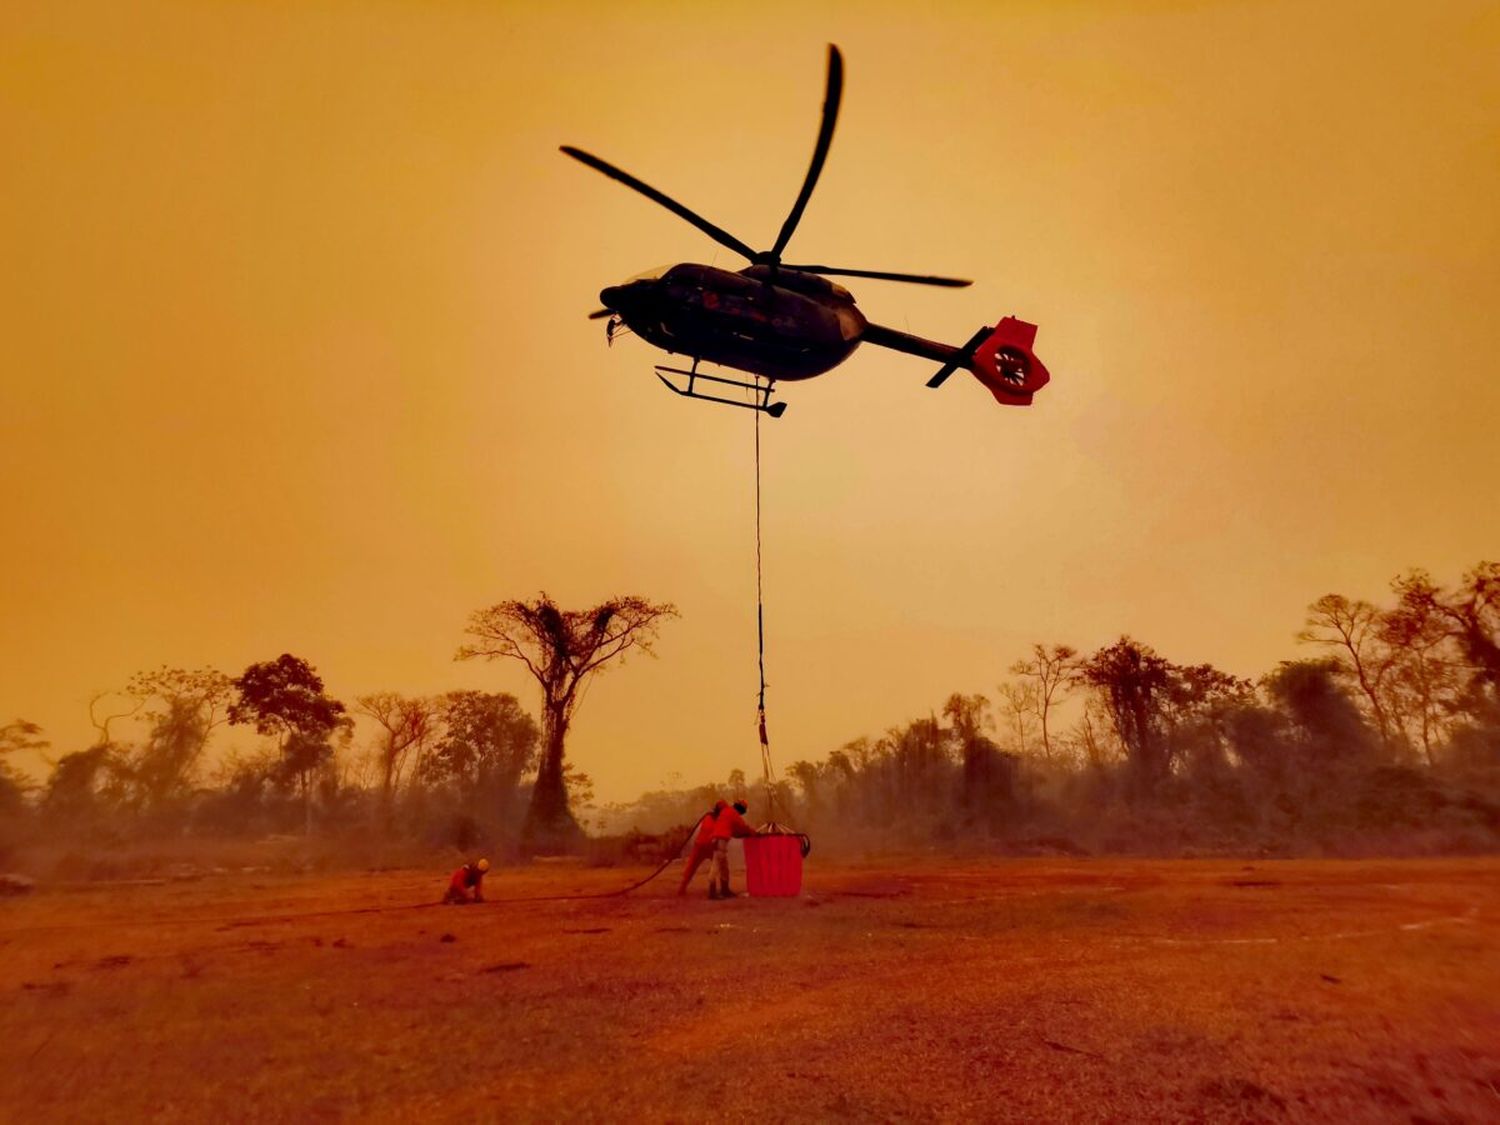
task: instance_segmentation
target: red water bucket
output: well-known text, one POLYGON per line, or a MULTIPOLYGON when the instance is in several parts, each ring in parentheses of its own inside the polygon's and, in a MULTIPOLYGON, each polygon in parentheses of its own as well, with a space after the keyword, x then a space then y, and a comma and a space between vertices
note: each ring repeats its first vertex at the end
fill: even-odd
POLYGON ((801 890, 803 859, 803 836, 794 834, 765 834, 745 838, 746 883, 749 894, 754 897, 797 896, 801 890))

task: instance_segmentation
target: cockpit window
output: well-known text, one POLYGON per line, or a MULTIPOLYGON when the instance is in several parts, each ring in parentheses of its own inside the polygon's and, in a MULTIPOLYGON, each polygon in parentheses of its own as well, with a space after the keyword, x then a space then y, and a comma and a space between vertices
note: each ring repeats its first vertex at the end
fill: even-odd
POLYGON ((635 281, 660 279, 672 266, 670 265, 661 265, 633 275, 625 280, 622 284, 628 284, 635 281))

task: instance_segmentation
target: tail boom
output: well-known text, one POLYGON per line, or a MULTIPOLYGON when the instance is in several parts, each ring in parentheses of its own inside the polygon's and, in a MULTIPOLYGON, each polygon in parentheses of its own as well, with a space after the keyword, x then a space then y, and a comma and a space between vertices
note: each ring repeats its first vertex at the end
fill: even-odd
POLYGON ((1038 326, 1006 316, 996 326, 979 329, 963 347, 954 347, 874 324, 868 324, 862 334, 862 341, 940 362, 944 365, 927 383, 928 387, 938 388, 959 367, 969 370, 1001 405, 1030 405, 1035 393, 1050 381, 1050 374, 1032 350, 1038 326))

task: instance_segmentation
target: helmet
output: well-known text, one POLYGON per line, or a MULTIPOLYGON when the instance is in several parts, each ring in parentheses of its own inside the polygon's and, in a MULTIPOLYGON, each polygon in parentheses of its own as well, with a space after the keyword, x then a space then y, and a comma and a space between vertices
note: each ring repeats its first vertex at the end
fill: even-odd
POLYGON ((475 867, 479 872, 484 873, 490 869, 490 861, 486 858, 480 858, 475 865, 475 867))
POLYGON ((733 808, 742 815, 747 812, 748 805, 744 797, 742 796, 736 798, 733 803, 733 808))

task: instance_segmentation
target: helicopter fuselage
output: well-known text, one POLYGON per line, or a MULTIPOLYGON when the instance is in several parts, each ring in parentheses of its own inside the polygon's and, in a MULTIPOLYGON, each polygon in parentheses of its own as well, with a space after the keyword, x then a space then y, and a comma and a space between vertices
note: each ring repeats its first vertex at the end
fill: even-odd
POLYGON ((678 395, 753 409, 778 418, 786 404, 770 402, 775 382, 811 379, 841 364, 863 342, 941 363, 926 385, 937 388, 958 369, 968 370, 1003 405, 1028 405, 1050 376, 1031 350, 1037 326, 1010 316, 976 331, 964 345, 954 346, 869 322, 856 307, 852 295, 829 276, 852 277, 947 287, 966 287, 970 281, 951 277, 789 262, 782 256, 800 222, 828 155, 843 93, 843 61, 839 48, 830 44, 824 102, 814 152, 801 188, 772 245, 760 251, 671 197, 620 168, 574 146, 561 145, 562 153, 653 201, 752 264, 736 272, 690 262, 601 291, 602 306, 589 319, 608 317, 609 340, 622 324, 658 348, 692 359, 687 369, 656 364, 656 376, 678 395), (698 370, 702 361, 757 375, 754 384, 698 370))
POLYGON ((659 277, 633 281, 603 290, 600 301, 637 335, 663 350, 777 380, 801 380, 820 375, 844 361, 859 346, 868 324, 847 289, 821 276, 757 264, 736 272, 688 262, 672 267, 659 277))

